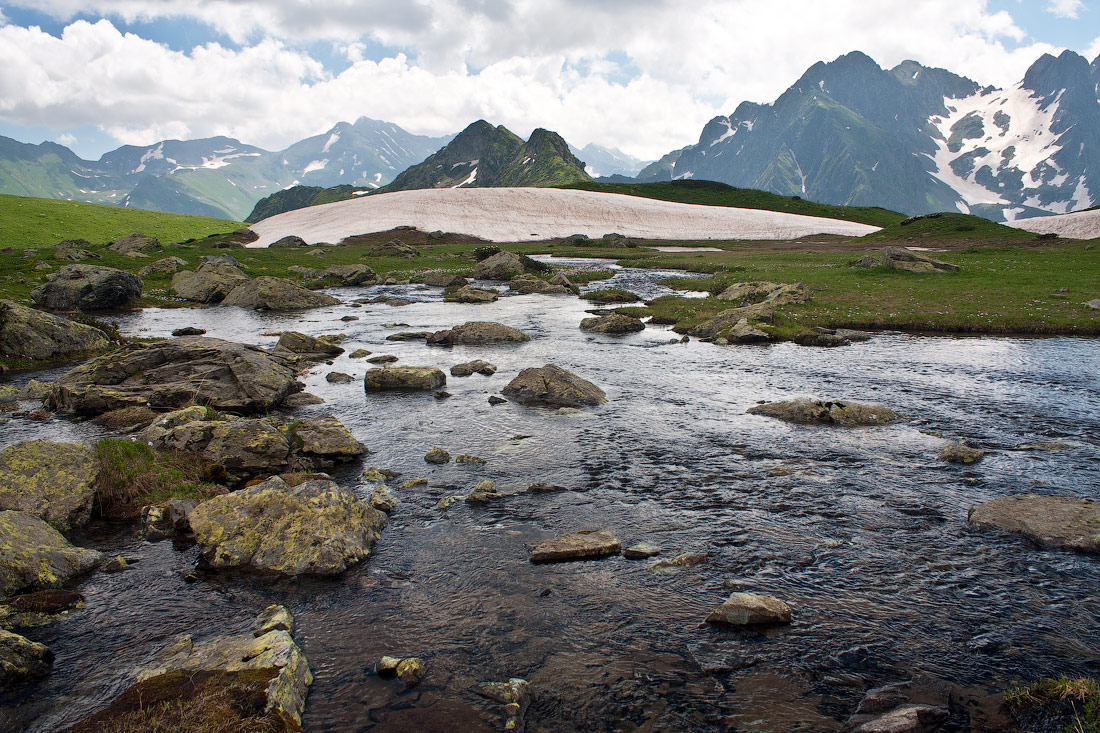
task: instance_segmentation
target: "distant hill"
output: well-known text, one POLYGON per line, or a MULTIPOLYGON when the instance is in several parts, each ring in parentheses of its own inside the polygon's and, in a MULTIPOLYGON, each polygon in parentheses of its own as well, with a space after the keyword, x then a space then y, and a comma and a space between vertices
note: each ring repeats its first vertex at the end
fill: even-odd
POLYGON ((565 141, 556 133, 541 128, 534 130, 526 142, 503 126, 494 127, 484 120, 478 120, 459 133, 451 142, 419 164, 407 169, 381 190, 387 192, 417 189, 459 187, 552 187, 593 180, 585 171, 584 163, 576 158, 565 141))
POLYGON ((103 155, 98 161, 84 161, 67 148, 53 143, 31 145, 0 137, 0 193, 114 204, 127 207, 243 219, 261 198, 298 184, 325 187, 344 184, 366 188, 378 188, 443 145, 451 138, 414 135, 393 124, 362 117, 353 124, 341 122, 325 133, 299 141, 281 151, 267 151, 224 136, 187 141, 169 140, 146 146, 124 146, 103 155))
POLYGON ((285 212, 311 206, 345 200, 367 193, 370 189, 348 185, 341 185, 328 188, 298 185, 275 193, 257 202, 251 213, 244 221, 251 223, 285 212))

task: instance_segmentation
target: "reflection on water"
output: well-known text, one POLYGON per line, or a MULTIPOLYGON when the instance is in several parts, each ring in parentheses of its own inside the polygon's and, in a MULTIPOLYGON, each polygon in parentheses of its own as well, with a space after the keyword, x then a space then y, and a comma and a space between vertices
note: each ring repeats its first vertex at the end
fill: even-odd
MULTIPOLYGON (((373 451, 364 462, 431 483, 393 492, 401 501, 371 560, 339 581, 210 575, 190 584, 180 575, 196 563, 195 549, 145 543, 128 534, 94 538, 99 547, 141 555, 142 561, 126 573, 93 576, 81 585, 87 609, 30 635, 58 654, 53 673, 21 700, 3 700, 11 729, 53 730, 102 706, 130 682, 134 671, 177 634, 245 630, 256 612, 272 602, 286 603, 298 617, 298 636, 316 676, 304 722, 308 731, 500 729, 499 711, 470 692, 475 683, 521 675, 533 684, 529 730, 774 730, 838 728, 869 687, 926 673, 975 690, 997 690, 1018 677, 1095 670, 1100 564, 1095 557, 1038 550, 1013 537, 974 532, 964 523, 968 507, 994 497, 1031 492, 1095 496, 1100 465, 1100 341, 1080 339, 962 339, 889 336, 835 350, 669 343, 678 336, 658 326, 627 337, 592 336, 576 327, 590 304, 570 297, 512 296, 480 306, 443 304, 438 288, 394 287, 331 290, 344 305, 284 317, 234 309, 148 310, 119 318, 124 333, 160 337, 185 324, 207 328, 208 335, 272 346, 283 329, 348 336, 342 347, 396 355, 400 364, 441 367, 482 357, 500 367, 495 376, 448 377, 447 401, 420 395, 365 395, 359 383, 331 385, 323 378, 330 369, 361 376, 370 365, 343 355, 303 379, 326 403, 298 410, 301 415, 333 412, 373 451), (524 546, 568 529, 610 528, 625 545, 653 541, 670 554, 706 550, 707 563, 673 573, 651 573, 644 562, 621 559, 534 567, 524 546), (790 425, 744 414, 758 400, 799 396, 849 398, 886 403, 906 417, 899 425, 848 431, 790 425), (609 404, 579 414, 488 403, 519 370, 552 361, 605 389, 609 404), (735 588, 774 594, 793 605, 794 624, 779 630, 730 632, 705 627, 699 622, 735 588), (396 330, 435 330, 470 320, 494 320, 526 330, 533 341, 518 346, 441 348, 384 338, 396 330), (431 671, 425 683, 412 691, 371 671, 382 654, 422 656, 431 671), (944 465, 935 457, 945 438, 964 437, 997 451, 975 467, 944 465), (511 496, 489 507, 434 508, 441 496, 465 492, 483 477, 511 496), (433 445, 486 458, 487 465, 428 465, 422 457, 433 445), (414 298, 411 306, 348 307, 355 298, 383 293, 414 298), (1019 442, 1067 440, 1077 447, 1058 454, 1012 450, 1019 442), (522 493, 534 481, 570 488, 550 495, 522 493)), ((35 437, 93 439, 88 424, 15 420, 0 428, 0 446, 35 437)), ((652 297, 668 290, 654 283, 669 274, 619 269, 612 284, 652 297)), ((359 465, 337 474, 341 482, 366 496, 359 465)), ((981 727, 960 708, 951 725, 981 727)))

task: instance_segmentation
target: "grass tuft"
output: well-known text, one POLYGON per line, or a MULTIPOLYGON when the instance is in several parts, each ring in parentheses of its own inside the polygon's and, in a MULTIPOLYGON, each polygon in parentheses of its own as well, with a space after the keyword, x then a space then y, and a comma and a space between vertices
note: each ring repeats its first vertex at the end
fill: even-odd
POLYGON ((1090 678, 1073 678, 1063 675, 1056 678, 1044 678, 1025 684, 1016 685, 1004 692, 1006 705, 1021 726, 1029 730, 1042 731, 1060 731, 1064 733, 1100 733, 1100 683, 1090 678))
POLYGON ((130 519, 139 516, 142 506, 166 502, 173 498, 202 500, 225 493, 225 488, 204 481, 205 466, 192 455, 162 453, 139 441, 105 438, 96 443, 96 453, 100 468, 96 491, 96 504, 100 514, 109 519, 130 519))

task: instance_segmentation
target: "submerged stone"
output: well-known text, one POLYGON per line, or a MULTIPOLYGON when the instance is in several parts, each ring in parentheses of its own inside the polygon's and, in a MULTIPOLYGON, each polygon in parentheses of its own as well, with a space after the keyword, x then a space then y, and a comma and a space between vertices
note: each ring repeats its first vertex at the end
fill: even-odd
POLYGON ((550 563, 590 559, 597 559, 618 554, 621 550, 621 544, 609 531, 589 531, 583 530, 565 533, 556 538, 539 543, 531 550, 530 562, 535 563, 550 563))
POLYGON ((939 454, 940 459, 947 462, 965 464, 972 464, 981 461, 988 452, 988 451, 971 447, 963 442, 953 442, 944 447, 939 454))
POLYGON ((878 405, 869 405, 844 401, 827 401, 804 399, 770 402, 752 407, 747 412, 751 414, 772 417, 788 422, 800 424, 829 424, 848 427, 854 426, 887 424, 900 418, 898 414, 888 408, 878 405))
POLYGON ((735 627, 757 625, 778 625, 791 623, 791 609, 786 603, 774 597, 755 593, 738 592, 732 594, 723 604, 708 615, 706 622, 714 625, 735 627))
POLYGON ((994 528, 1021 534, 1044 548, 1065 549, 1100 555, 1100 503, 1072 497, 1027 495, 1000 498, 982 504, 969 510, 968 521, 974 526, 985 529, 994 528))

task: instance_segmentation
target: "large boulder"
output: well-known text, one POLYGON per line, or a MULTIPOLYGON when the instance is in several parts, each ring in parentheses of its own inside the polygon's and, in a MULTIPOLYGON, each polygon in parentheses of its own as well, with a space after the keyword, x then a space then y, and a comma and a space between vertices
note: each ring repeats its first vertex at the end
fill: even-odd
POLYGON ((339 304, 339 299, 323 293, 308 290, 286 279, 273 277, 260 277, 239 285, 222 301, 223 305, 241 307, 267 311, 285 311, 327 306, 339 304))
POLYGON ((809 296, 809 289, 804 283, 779 283, 763 281, 765 282, 739 282, 731 285, 716 297, 720 300, 724 300, 748 303, 760 301, 772 303, 777 305, 805 303, 809 296))
POLYGON ((899 269, 919 273, 957 272, 960 268, 956 265, 940 261, 909 249, 900 247, 888 247, 883 249, 880 258, 872 255, 865 256, 856 262, 855 266, 866 267, 884 267, 890 269, 899 269))
POLYGON ((108 346, 108 337, 97 328, 5 300, 0 302, 0 356, 8 358, 21 358, 41 360, 72 356, 100 351, 108 346))
POLYGON ((500 251, 478 263, 473 274, 474 278, 478 279, 500 281, 507 281, 519 274, 532 270, 527 260, 519 255, 509 251, 500 251))
POLYGON ((31 292, 31 297, 39 306, 52 310, 103 310, 127 305, 142 294, 142 282, 136 275, 116 268, 92 265, 73 264, 64 266, 31 292))
POLYGON ((13 510, 26 512, 44 520, 61 531, 68 531, 86 523, 91 512, 99 469, 98 461, 93 453, 82 445, 44 441, 33 441, 12 445, 0 452, 0 510, 13 510))
POLYGON ((760 343, 772 340, 772 336, 766 332, 758 328, 752 324, 746 319, 742 318, 733 326, 729 329, 726 337, 729 343, 744 344, 760 343))
POLYGON ((523 273, 512 278, 509 282, 509 289, 516 292, 526 294, 573 295, 574 291, 568 286, 559 282, 555 283, 544 280, 530 273, 523 273))
POLYGON ((606 396, 602 390, 592 383, 567 370, 552 364, 548 364, 542 367, 524 369, 502 390, 502 394, 511 399, 522 404, 564 407, 578 407, 584 405, 598 405, 606 402, 606 396))
POLYGON ((75 368, 56 381, 48 400, 50 406, 83 414, 97 414, 124 407, 147 405, 155 409, 175 409, 192 403, 238 414, 262 413, 278 407, 287 396, 302 389, 290 364, 284 359, 256 347, 206 337, 186 337, 150 344, 133 344, 97 358, 75 368))
POLYGON ((190 523, 205 562, 216 568, 241 567, 274 571, 289 575, 336 575, 367 558, 386 522, 385 515, 329 480, 318 479, 290 487, 278 476, 264 482, 203 502, 191 514, 190 523))
MULTIPOLYGON (((299 730, 309 688, 313 679, 306 657, 293 639, 293 618, 284 606, 271 606, 256 619, 254 631, 238 634, 220 635, 197 642, 189 634, 181 637, 160 653, 154 663, 138 675, 139 684, 166 680, 166 676, 178 673, 203 678, 203 673, 220 673, 231 677, 236 673, 259 673, 270 671, 273 675, 265 682, 263 712, 274 712, 293 724, 286 727, 249 727, 248 730, 299 730)), ((198 705, 189 722, 196 723, 205 711, 198 705)), ((248 708, 243 700, 232 708, 240 712, 248 708)), ((117 715, 101 721, 105 724, 113 723, 117 715)), ((256 674, 242 676, 243 680, 256 679, 256 674)), ((205 730, 205 726, 197 725, 194 730, 205 730)), ((219 721, 211 720, 209 724, 218 726, 219 721)), ((160 685, 171 690, 171 685, 160 685)))
POLYGON ((234 480, 239 482, 254 476, 285 471, 317 471, 351 461, 367 450, 343 424, 330 415, 295 420, 284 425, 270 419, 244 419, 211 420, 204 414, 195 412, 195 408, 187 408, 161 417, 142 432, 141 439, 159 450, 183 451, 198 454, 208 461, 222 465, 234 480))
POLYGON ((414 258, 419 254, 415 247, 406 244, 397 239, 395 239, 380 245, 376 246, 369 250, 367 254, 371 257, 391 257, 414 258))
POLYGON ((140 254, 147 254, 164 249, 156 238, 140 233, 133 233, 118 240, 109 245, 108 249, 114 252, 127 255, 140 254))
POLYGON ((885 424, 899 419, 899 415, 888 408, 878 405, 872 405, 843 401, 828 401, 804 399, 770 402, 754 406, 747 411, 750 414, 766 416, 797 424, 823 424, 849 427, 856 426, 885 424))
POLYGON ((298 332, 287 331, 282 333, 274 349, 275 352, 283 352, 305 358, 309 360, 322 360, 345 353, 343 348, 328 341, 298 332))
POLYGON ((320 272, 319 276, 337 281, 341 285, 352 286, 377 283, 378 277, 374 270, 363 264, 348 264, 346 265, 332 265, 320 272))
POLYGON ((307 242, 299 236, 293 235, 289 235, 281 238, 270 244, 268 248, 293 248, 309 246, 307 242))
POLYGON ((238 286, 250 279, 238 266, 224 262, 204 262, 196 270, 177 272, 172 279, 172 289, 177 296, 190 301, 202 303, 220 303, 238 286))
POLYGON ((101 561, 101 553, 71 545, 55 528, 28 513, 16 511, 0 511, 0 598, 13 596, 18 593, 45 588, 55 588, 71 578, 91 570, 101 561))
POLYGON ((424 284, 431 286, 448 288, 449 287, 461 287, 468 284, 468 279, 464 276, 453 272, 441 271, 434 271, 426 274, 424 278, 424 284))
POLYGON ((375 368, 368 370, 364 377, 364 388, 366 392, 388 391, 395 390, 433 390, 446 385, 446 375, 437 368, 421 366, 375 368))
POLYGON ((31 641, 17 634, 0 629, 0 690, 7 691, 10 687, 49 673, 54 657, 53 653, 43 644, 31 641))
POLYGON ((583 319, 579 326, 583 330, 599 333, 618 335, 639 332, 645 329, 645 324, 638 318, 624 314, 612 313, 583 319))
POLYGON ((433 333, 427 339, 428 344, 443 345, 480 345, 510 343, 520 343, 530 341, 530 336, 520 330, 494 322, 469 322, 446 330, 433 333))
POLYGON ((177 273, 181 267, 186 267, 188 263, 180 257, 171 256, 157 260, 139 269, 137 275, 142 278, 146 278, 161 275, 171 275, 177 273))
POLYGON ((712 318, 692 327, 682 327, 678 325, 672 329, 679 333, 684 333, 702 339, 714 339, 728 337, 731 330, 737 327, 740 321, 769 323, 774 320, 777 308, 773 302, 760 302, 751 305, 734 308, 722 311, 712 318))
POLYGON ((1025 495, 999 498, 982 504, 969 510, 968 520, 973 526, 985 529, 998 529, 1021 534, 1042 547, 1072 550, 1100 555, 1100 503, 1071 497, 1025 495))

